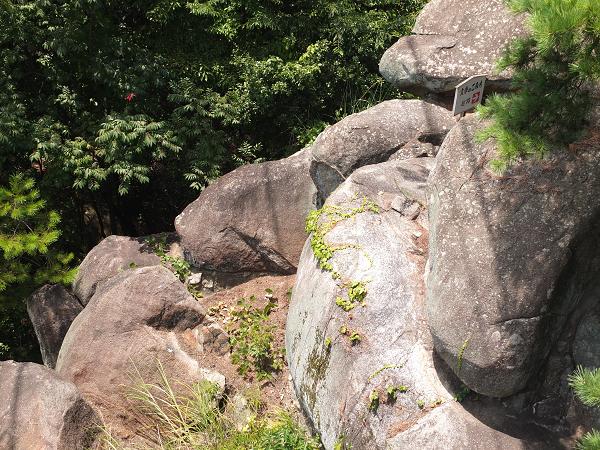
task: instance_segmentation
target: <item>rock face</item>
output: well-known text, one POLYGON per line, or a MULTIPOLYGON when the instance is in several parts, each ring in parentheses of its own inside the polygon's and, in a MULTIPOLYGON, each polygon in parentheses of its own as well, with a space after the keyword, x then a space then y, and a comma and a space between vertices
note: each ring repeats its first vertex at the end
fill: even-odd
POLYGON ((134 267, 141 267, 159 265, 161 260, 153 251, 144 238, 135 238, 120 236, 109 236, 90 251, 80 266, 76 279, 73 286, 74 292, 85 306, 94 294, 99 284, 124 271, 134 267))
POLYGON ((182 241, 186 256, 195 266, 226 272, 241 272, 291 274, 295 272, 305 238, 304 221, 310 210, 314 208, 316 190, 309 176, 310 149, 306 149, 282 160, 244 166, 222 177, 203 191, 197 200, 190 204, 176 220, 175 224, 182 241))
POLYGON ((50 450, 83 450, 89 448, 94 441, 95 427, 99 424, 99 420, 92 408, 81 396, 74 385, 58 377, 54 371, 34 363, 17 363, 13 361, 0 362, 0 449, 21 450, 39 449, 50 450))
POLYGON ((54 369, 63 339, 76 316, 82 311, 83 307, 76 297, 71 294, 61 285, 46 285, 36 291, 27 301, 27 310, 38 340, 44 364, 54 369))
POLYGON ((121 416, 126 416, 128 408, 123 386, 130 386, 141 379, 148 383, 157 382, 159 361, 170 379, 190 384, 205 379, 224 385, 224 377, 218 373, 207 370, 201 364, 204 348, 201 331, 203 324, 207 325, 204 310, 172 273, 161 265, 127 270, 100 285, 84 310, 74 321, 65 338, 58 358, 57 369, 60 375, 74 382, 85 396, 93 401, 114 422, 121 416))
MULTIPOLYGON (((341 442, 353 448, 398 449, 414 448, 475 449, 516 449, 537 447, 535 439, 528 441, 497 431, 511 428, 508 423, 488 427, 452 399, 455 385, 442 361, 435 361, 424 312, 424 270, 427 254, 426 210, 424 206, 428 169, 434 162, 429 157, 402 161, 396 160, 361 168, 349 177, 327 200, 321 220, 322 226, 336 222, 324 238, 327 244, 337 249, 329 262, 337 276, 332 276, 332 272, 320 268, 308 241, 302 254, 286 327, 286 349, 293 382, 301 403, 328 450, 341 442), (349 299, 349 288, 358 282, 368 290, 362 306, 359 301, 348 312, 338 305, 349 299), (379 204, 379 212, 364 211, 364 196, 379 204), (341 209, 344 220, 334 214, 341 209)), ((539 448, 553 448, 546 443, 539 448)))
POLYGON ((317 187, 320 199, 325 199, 353 172, 360 167, 385 161, 393 154, 402 149, 405 156, 420 156, 423 152, 421 148, 416 155, 411 146, 418 144, 440 145, 448 131, 454 126, 455 122, 450 112, 441 107, 418 100, 391 100, 379 104, 362 112, 349 116, 322 132, 313 145, 312 160, 310 171, 314 182, 317 187))
POLYGON ((425 7, 419 16, 413 30, 414 35, 402 38, 385 53, 380 63, 380 72, 390 82, 399 87, 421 93, 428 92, 441 93, 454 90, 457 84, 470 76, 484 74, 488 76, 485 90, 507 90, 510 86, 510 74, 506 72, 496 73, 495 64, 507 44, 514 38, 525 35, 524 17, 515 15, 508 9, 503 0, 432 0, 425 7))
POLYGON ((482 394, 498 397, 511 395, 524 388, 558 338, 568 316, 577 305, 586 287, 597 278, 597 269, 577 262, 581 253, 598 251, 597 239, 590 239, 600 210, 600 201, 597 194, 600 188, 600 169, 597 163, 598 142, 592 140, 575 145, 570 152, 558 151, 547 162, 529 161, 521 163, 501 177, 494 176, 487 168, 496 151, 494 141, 477 144, 474 135, 484 126, 474 118, 466 118, 452 130, 441 147, 436 168, 431 174, 430 221, 431 226, 427 305, 428 320, 436 349, 467 386, 482 394))

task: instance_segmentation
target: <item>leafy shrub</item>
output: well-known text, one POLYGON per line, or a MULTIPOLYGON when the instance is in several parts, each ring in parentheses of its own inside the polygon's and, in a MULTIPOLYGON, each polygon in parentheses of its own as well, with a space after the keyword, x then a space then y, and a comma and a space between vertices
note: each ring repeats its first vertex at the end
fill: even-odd
POLYGON ((486 105, 479 108, 479 112, 482 117, 493 119, 493 124, 481 135, 481 139, 494 138, 498 141, 499 157, 493 163, 493 168, 501 172, 521 157, 543 157, 551 148, 571 143, 579 137, 586 123, 591 105, 590 94, 591 84, 600 78, 600 3, 596 0, 509 0, 509 4, 515 13, 528 13, 531 37, 515 40, 508 48, 498 63, 499 70, 510 69, 514 71, 513 84, 515 92, 503 95, 495 95, 488 99, 486 105))
POLYGON ((251 372, 255 373, 258 380, 270 379, 272 373, 282 369, 284 365, 284 349, 276 347, 274 333, 278 326, 271 323, 269 317, 273 309, 277 307, 277 300, 272 297, 272 292, 268 291, 265 306, 256 306, 257 299, 253 296, 248 300, 244 298, 238 300, 236 308, 231 311, 230 315, 233 321, 227 328, 230 335, 231 355, 233 363, 238 366, 238 372, 242 375, 247 375, 251 372))

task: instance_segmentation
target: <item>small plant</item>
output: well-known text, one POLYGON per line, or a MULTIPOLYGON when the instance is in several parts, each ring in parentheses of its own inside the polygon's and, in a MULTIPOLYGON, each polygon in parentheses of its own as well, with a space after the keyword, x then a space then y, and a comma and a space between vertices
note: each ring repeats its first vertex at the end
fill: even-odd
POLYGON ((418 399, 416 402, 417 405, 420 410, 424 409, 425 405, 425 401, 421 399, 418 399))
POLYGON ((391 385, 386 388, 387 398, 388 403, 393 403, 397 398, 397 394, 400 393, 405 393, 408 391, 408 387, 403 385, 396 386, 392 385, 391 385))
POLYGON ((380 402, 379 392, 376 389, 372 391, 371 392, 369 396, 369 409, 374 412, 377 412, 380 402))
POLYGON ((457 374, 460 374, 461 370, 462 370, 464 354, 469 344, 469 339, 466 339, 459 350, 457 357, 457 374))
POLYGON ((277 300, 267 291, 266 304, 261 307, 255 306, 256 299, 253 295, 249 300, 243 298, 238 300, 236 308, 229 313, 232 321, 227 327, 230 334, 231 355, 233 363, 238 366, 238 372, 245 376, 251 371, 255 373, 258 380, 263 380, 271 378, 273 373, 281 370, 284 365, 284 350, 276 347, 274 341, 274 333, 277 327, 269 322, 269 317, 273 309, 277 307, 277 300))
MULTIPOLYGON (((159 238, 151 237, 146 241, 156 255, 161 259, 161 263, 175 274, 182 283, 185 283, 191 274, 191 265, 182 258, 174 257, 168 254, 166 239, 163 235, 159 238)), ((185 284, 188 290, 197 300, 203 297, 202 293, 193 286, 188 284, 185 284)))
POLYGON ((340 327, 339 332, 343 335, 347 337, 352 345, 355 345, 361 342, 362 338, 358 332, 350 329, 345 324, 340 327))
POLYGON ((463 387, 455 394, 454 399, 455 401, 460 403, 464 401, 471 393, 471 391, 468 387, 463 385, 463 387))
POLYGON ((379 375, 383 372, 387 370, 401 368, 402 366, 400 365, 390 364, 386 364, 380 368, 374 372, 374 373, 369 376, 369 381, 373 379, 379 375))
POLYGON ((325 348, 329 351, 331 349, 332 345, 332 339, 329 337, 328 336, 325 340, 325 348))

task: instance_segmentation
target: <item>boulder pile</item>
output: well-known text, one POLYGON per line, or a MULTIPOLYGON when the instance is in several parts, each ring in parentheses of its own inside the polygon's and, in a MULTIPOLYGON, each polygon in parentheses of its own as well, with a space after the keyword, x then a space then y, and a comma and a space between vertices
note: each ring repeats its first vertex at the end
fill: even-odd
MULTIPOLYGON (((122 437, 138 442, 125 387, 135 377, 151 383, 164 374, 189 384, 208 379, 226 393, 239 393, 244 382, 232 365, 226 313, 240 298, 272 285, 264 298, 291 296, 276 307, 278 342, 286 347, 287 369, 264 387, 271 399, 290 408, 297 402, 326 449, 568 449, 583 432, 600 425, 600 415, 574 398, 567 380, 577 365, 600 368, 600 171, 597 133, 541 161, 522 161, 500 177, 488 168, 497 151, 495 142, 477 139, 486 124, 473 114, 457 121, 444 106, 444 96, 469 75, 488 74, 488 92, 510 89, 511 72, 494 73, 494 62, 512 38, 526 35, 525 17, 512 15, 502 0, 432 0, 417 19, 413 36, 403 37, 382 56, 380 71, 388 81, 426 99, 388 101, 348 117, 326 129, 311 146, 285 159, 240 167, 212 184, 176 218, 175 231, 157 252, 154 238, 108 237, 84 259, 71 293, 59 286, 45 286, 27 302, 46 365, 0 362, 0 448, 79 449, 93 445, 97 424, 107 424, 122 437), (202 292, 235 286, 202 299, 202 292)), ((234 407, 246 401, 232 395, 234 407)))

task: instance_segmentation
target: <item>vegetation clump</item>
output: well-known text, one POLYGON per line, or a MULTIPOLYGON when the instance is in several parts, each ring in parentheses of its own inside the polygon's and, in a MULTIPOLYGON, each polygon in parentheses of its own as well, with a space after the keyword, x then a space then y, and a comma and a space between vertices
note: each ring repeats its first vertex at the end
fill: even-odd
POLYGON ((272 296, 272 292, 267 292, 264 306, 256 306, 257 299, 253 296, 248 299, 243 298, 237 301, 237 307, 230 312, 231 322, 226 329, 230 335, 231 355, 232 361, 238 368, 240 374, 246 376, 253 372, 258 380, 266 380, 271 378, 273 373, 281 370, 284 366, 284 349, 276 346, 275 337, 276 325, 270 323, 269 317, 271 313, 277 306, 277 299, 272 296))
POLYGON ((367 212, 379 213, 379 207, 367 198, 363 198, 359 207, 348 207, 332 205, 326 205, 319 210, 311 211, 306 220, 306 232, 310 234, 311 247, 321 269, 330 273, 334 280, 341 280, 337 283, 344 294, 336 297, 336 304, 345 311, 349 312, 359 305, 365 306, 365 300, 368 292, 366 280, 342 280, 343 276, 334 267, 331 261, 336 251, 351 249, 361 250, 360 246, 352 244, 333 245, 327 242, 326 236, 338 223, 352 218, 359 214, 367 212))
MULTIPOLYGON (((164 371, 159 365, 160 379, 154 384, 139 381, 128 393, 140 425, 138 430, 144 438, 152 443, 158 448, 166 450, 178 449, 233 450, 319 450, 321 446, 317 440, 309 436, 293 419, 288 412, 281 411, 264 411, 259 402, 248 402, 252 412, 247 423, 240 427, 228 405, 227 398, 216 384, 205 381, 190 386, 171 382, 164 371)), ((109 428, 105 427, 102 434, 101 443, 105 450, 125 450, 130 448, 114 436, 109 428)))
POLYGON ((581 134, 589 117, 593 85, 600 77, 600 3, 596 0, 508 0, 509 5, 515 13, 528 13, 527 20, 531 33, 529 37, 517 39, 511 43, 498 63, 498 70, 512 69, 514 93, 491 96, 478 110, 481 117, 493 119, 492 124, 479 135, 480 140, 496 138, 500 155, 491 163, 493 169, 501 173, 521 157, 543 157, 553 148, 574 142, 581 134))

